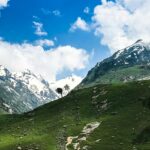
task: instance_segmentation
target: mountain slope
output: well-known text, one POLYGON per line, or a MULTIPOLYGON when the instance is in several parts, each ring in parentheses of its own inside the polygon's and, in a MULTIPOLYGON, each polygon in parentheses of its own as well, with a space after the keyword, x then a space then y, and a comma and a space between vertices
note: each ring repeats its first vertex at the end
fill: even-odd
POLYGON ((66 149, 63 147, 67 144, 67 150, 75 150, 77 147, 81 149, 96 150, 149 150, 150 148, 150 137, 149 139, 150 131, 150 123, 149 119, 150 113, 150 81, 137 81, 137 82, 109 85, 97 85, 93 87, 73 91, 65 97, 45 105, 29 113, 22 115, 1 115, 0 118, 0 149, 3 150, 25 150, 29 149, 38 150, 38 149, 45 150, 57 150, 66 149))
POLYGON ((0 108, 10 113, 21 113, 26 112, 32 110, 37 107, 58 98, 57 94, 53 92, 50 88, 48 83, 43 79, 40 77, 38 77, 29 71, 28 70, 24 72, 20 73, 12 73, 2 66, 0 66, 0 108))
POLYGON ((137 42, 130 46, 124 49, 117 52, 110 57, 97 64, 94 68, 89 71, 85 79, 82 81, 81 86, 84 86, 97 83, 113 83, 131 81, 141 79, 150 76, 150 43, 146 43, 141 40, 138 40, 137 42))

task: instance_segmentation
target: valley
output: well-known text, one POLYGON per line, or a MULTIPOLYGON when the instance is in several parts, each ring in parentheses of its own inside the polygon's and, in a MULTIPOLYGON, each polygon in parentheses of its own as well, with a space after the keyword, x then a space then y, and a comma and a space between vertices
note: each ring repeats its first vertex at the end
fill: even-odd
POLYGON ((46 0, 0 0, 0 150, 150 150, 150 10, 150 0, 46 0))
POLYGON ((0 150, 149 150, 150 144, 150 90, 150 67, 149 63, 150 57, 150 51, 149 44, 145 43, 141 40, 139 40, 131 46, 117 52, 110 57, 100 62, 93 68, 89 72, 83 80, 80 77, 74 76, 63 79, 54 83, 50 83, 44 80, 41 76, 37 76, 30 72, 29 70, 21 73, 12 73, 2 66, 0 68, 0 95, 1 99, 0 108, 0 150), (59 89, 57 94, 56 90, 58 87, 59 89))

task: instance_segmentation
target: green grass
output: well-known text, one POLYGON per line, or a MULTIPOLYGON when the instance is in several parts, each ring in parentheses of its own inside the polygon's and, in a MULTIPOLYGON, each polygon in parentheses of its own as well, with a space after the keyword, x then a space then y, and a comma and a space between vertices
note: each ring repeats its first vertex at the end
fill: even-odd
POLYGON ((150 76, 150 69, 148 68, 141 68, 141 66, 137 65, 133 66, 135 67, 131 67, 123 68, 121 67, 117 69, 113 69, 107 72, 103 75, 99 75, 94 81, 90 82, 91 81, 87 82, 84 86, 83 84, 84 88, 86 86, 93 86, 97 84, 111 84, 122 83, 126 77, 129 83, 129 81, 135 81, 139 79, 143 79, 142 78, 150 76), (133 77, 133 79, 131 78, 129 77, 133 77))
MULTIPOLYGON (((85 125, 94 121, 98 121, 102 123, 94 132, 90 134, 87 140, 81 143, 82 148, 87 145, 89 150, 133 150, 133 147, 135 147, 139 150, 150 150, 150 110, 149 106, 150 90, 150 81, 141 81, 137 82, 123 84, 103 85, 96 85, 97 89, 95 94, 93 94, 93 87, 77 90, 72 92, 67 96, 59 100, 52 102, 41 107, 27 114, 19 115, 0 115, 0 150, 15 150, 19 144, 23 149, 30 148, 34 149, 37 147, 42 150, 56 150, 58 135, 65 131, 66 136, 75 136, 79 135, 85 125), (103 101, 107 99, 108 106, 107 110, 103 110, 99 113, 96 107, 91 102, 92 96, 100 94, 104 90, 108 92, 104 95, 100 95, 96 100, 99 106, 103 101), (96 142, 97 139, 100 142, 96 142), (76 114, 79 113, 79 116, 76 114)), ((72 149, 70 145, 70 150, 72 149)))

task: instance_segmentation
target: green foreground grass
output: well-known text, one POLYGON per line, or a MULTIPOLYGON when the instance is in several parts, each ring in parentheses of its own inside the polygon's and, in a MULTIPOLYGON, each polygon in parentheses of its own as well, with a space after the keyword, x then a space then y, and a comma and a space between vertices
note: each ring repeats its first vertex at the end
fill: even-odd
MULTIPOLYGON (((33 111, 26 114, 20 115, 0 115, 0 150, 16 150, 18 146, 21 146, 24 150, 28 149, 53 150, 59 149, 59 144, 58 140, 61 132, 65 130, 66 137, 71 136, 77 136, 82 131, 83 127, 87 124, 95 121, 102 122, 100 126, 92 133, 89 136, 86 141, 81 143, 81 147, 88 146, 88 150, 150 150, 150 81, 142 81, 136 82, 123 84, 105 85, 96 85, 96 88, 92 87, 73 91, 67 96, 59 100, 52 102, 41 107, 33 111), (98 109, 102 102, 107 101, 107 109, 98 109), (92 104, 92 96, 95 96, 98 95, 96 99, 96 105, 92 104), (105 94, 99 94, 103 91, 105 91, 105 94)), ((70 150, 73 148, 70 146, 70 150)))

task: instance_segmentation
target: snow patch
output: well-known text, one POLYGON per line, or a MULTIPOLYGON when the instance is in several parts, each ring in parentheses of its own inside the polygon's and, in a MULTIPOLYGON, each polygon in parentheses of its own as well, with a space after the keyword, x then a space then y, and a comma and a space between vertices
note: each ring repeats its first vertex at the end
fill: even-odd
POLYGON ((71 76, 60 80, 59 80, 54 83, 50 83, 50 85, 51 89, 55 92, 57 88, 62 88, 63 90, 63 96, 67 95, 68 93, 78 85, 81 83, 82 79, 81 77, 74 75, 71 76), (66 85, 70 86, 69 87, 69 88, 67 91, 65 88, 66 85))

